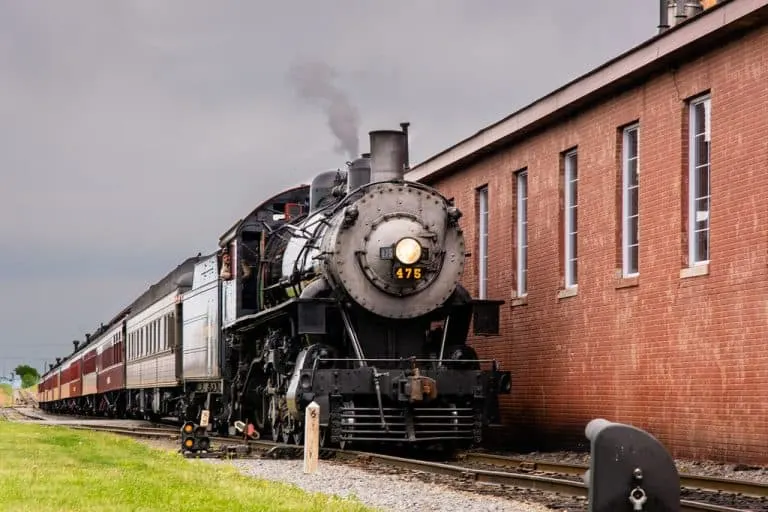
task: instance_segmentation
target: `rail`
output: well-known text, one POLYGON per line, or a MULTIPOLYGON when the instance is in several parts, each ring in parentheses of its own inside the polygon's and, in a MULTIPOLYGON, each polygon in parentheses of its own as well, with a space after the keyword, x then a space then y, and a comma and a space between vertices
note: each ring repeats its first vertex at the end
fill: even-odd
MULTIPOLYGON (((580 464, 559 463, 555 462, 531 460, 484 453, 468 452, 460 455, 464 461, 484 464, 522 471, 536 471, 544 473, 550 473, 574 475, 582 476, 589 466, 580 464)), ((768 497, 768 485, 755 482, 726 478, 687 474, 681 473, 680 477, 681 487, 690 489, 717 492, 724 492, 762 498, 768 497)))

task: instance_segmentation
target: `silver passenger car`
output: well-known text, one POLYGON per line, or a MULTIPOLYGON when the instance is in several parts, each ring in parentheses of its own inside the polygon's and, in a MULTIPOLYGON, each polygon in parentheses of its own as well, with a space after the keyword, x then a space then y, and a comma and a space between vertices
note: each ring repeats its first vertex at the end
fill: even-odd
POLYGON ((220 341, 219 288, 217 256, 215 254, 196 262, 193 272, 192 288, 182 295, 183 307, 183 377, 185 381, 207 381, 221 379, 220 360, 221 348, 220 341))

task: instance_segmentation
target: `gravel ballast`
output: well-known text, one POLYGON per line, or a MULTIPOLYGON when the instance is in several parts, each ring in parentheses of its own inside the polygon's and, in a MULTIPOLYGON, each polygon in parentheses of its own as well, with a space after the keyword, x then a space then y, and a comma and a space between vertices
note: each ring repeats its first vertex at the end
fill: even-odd
POLYGON ((311 475, 304 475, 302 460, 245 459, 226 461, 211 459, 204 459, 200 461, 221 464, 231 464, 243 474, 257 478, 293 484, 309 492, 319 492, 345 497, 353 496, 365 504, 387 512, 414 511, 509 512, 549 512, 548 508, 537 504, 508 500, 491 496, 456 491, 438 484, 429 484, 413 479, 396 475, 371 473, 345 464, 328 461, 320 461, 317 472, 311 475))

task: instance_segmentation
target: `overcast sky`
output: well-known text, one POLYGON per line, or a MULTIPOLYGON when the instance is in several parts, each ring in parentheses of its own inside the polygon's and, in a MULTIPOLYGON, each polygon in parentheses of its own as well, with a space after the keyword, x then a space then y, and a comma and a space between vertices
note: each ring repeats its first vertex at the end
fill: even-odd
POLYGON ((656 34, 658 1, 618 0, 528 2, 507 0, 370 0, 282 1, 114 0, 0 0, 0 374, 7 375, 16 364, 27 361, 38 367, 72 351, 72 339, 81 339, 188 256, 213 250, 220 235, 269 194, 309 179, 314 172, 340 167, 348 159, 344 147, 367 151, 368 130, 398 128, 399 121, 410 121, 413 165, 656 34), (335 95, 333 117, 342 141, 331 130, 326 109, 316 94, 335 95))

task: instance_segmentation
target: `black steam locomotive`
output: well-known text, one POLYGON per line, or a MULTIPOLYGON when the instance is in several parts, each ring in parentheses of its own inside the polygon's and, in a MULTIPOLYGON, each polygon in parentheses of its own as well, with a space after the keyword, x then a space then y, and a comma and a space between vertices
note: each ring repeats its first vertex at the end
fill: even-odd
POLYGON ((371 131, 369 153, 348 164, 348 170, 320 173, 308 188, 291 189, 264 204, 222 238, 223 342, 224 391, 218 416, 229 425, 239 421, 278 441, 302 443, 304 408, 313 401, 320 405, 321 441, 341 445, 376 442, 473 444, 481 441, 483 427, 498 416, 498 393, 510 393, 510 374, 499 371, 495 361, 481 361, 466 343, 471 323, 476 334, 497 334, 499 301, 473 300, 460 283, 467 251, 459 221, 462 213, 433 187, 403 180, 408 167, 407 124, 402 131, 371 131))

